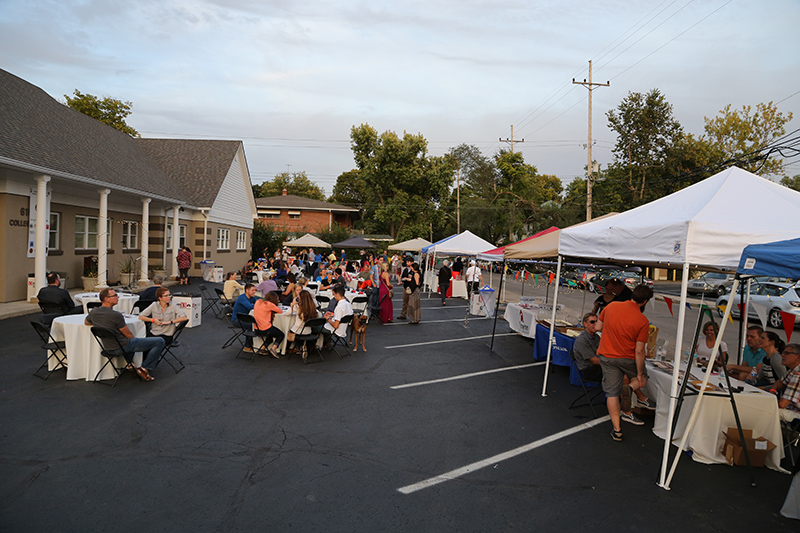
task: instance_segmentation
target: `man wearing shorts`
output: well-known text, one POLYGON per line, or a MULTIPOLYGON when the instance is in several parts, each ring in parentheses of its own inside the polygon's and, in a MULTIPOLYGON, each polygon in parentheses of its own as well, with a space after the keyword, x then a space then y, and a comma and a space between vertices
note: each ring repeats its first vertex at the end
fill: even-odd
POLYGON ((640 309, 653 297, 653 290, 642 283, 633 290, 632 300, 621 302, 612 302, 600 313, 596 329, 603 332, 598 350, 599 357, 603 373, 602 385, 607 397, 607 406, 613 426, 611 435, 613 440, 622 441, 621 419, 636 425, 643 425, 643 422, 630 412, 630 402, 631 392, 639 389, 645 385, 647 380, 645 365, 645 347, 649 333, 649 322, 640 309), (624 384, 625 375, 631 380, 628 386, 624 384), (623 399, 621 406, 620 395, 623 399))

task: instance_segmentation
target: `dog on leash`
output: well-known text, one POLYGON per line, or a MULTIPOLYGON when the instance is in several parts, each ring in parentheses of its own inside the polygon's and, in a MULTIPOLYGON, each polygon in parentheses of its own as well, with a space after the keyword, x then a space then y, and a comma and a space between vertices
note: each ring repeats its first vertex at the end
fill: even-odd
POLYGON ((351 346, 353 347, 353 351, 356 351, 360 340, 363 352, 366 352, 365 343, 366 330, 368 318, 366 315, 355 315, 352 325, 350 340, 351 346))

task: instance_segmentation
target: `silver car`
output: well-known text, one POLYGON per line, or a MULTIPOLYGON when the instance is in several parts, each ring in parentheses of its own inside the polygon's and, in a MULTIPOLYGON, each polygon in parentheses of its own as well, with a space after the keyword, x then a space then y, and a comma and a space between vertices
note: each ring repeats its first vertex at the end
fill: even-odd
MULTIPOLYGON (((767 324, 774 328, 783 328, 783 323, 780 310, 800 317, 800 288, 791 283, 761 282, 752 282, 750 290, 750 302, 767 307, 767 324)), ((742 298, 738 292, 735 296, 728 294, 720 296, 716 302, 719 316, 723 316, 723 311, 720 306, 727 306, 729 301, 733 301, 734 306, 731 310, 731 315, 735 318, 739 318, 739 304, 742 298)), ((748 310, 749 318, 760 319, 752 304, 748 310)))
POLYGON ((731 287, 734 276, 730 274, 707 272, 697 279, 690 281, 687 287, 687 291, 689 295, 708 294, 715 296, 720 296, 729 292, 731 287))

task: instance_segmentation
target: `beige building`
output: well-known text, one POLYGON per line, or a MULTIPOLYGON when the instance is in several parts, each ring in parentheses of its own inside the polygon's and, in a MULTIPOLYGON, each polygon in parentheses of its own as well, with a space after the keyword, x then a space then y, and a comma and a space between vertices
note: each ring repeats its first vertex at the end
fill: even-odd
POLYGON ((0 69, 0 215, 3 221, 0 239, 0 303, 27 298, 29 274, 34 273, 35 291, 44 285, 47 271, 66 272, 68 287, 80 286, 85 267, 95 264, 98 286, 116 282, 125 263, 133 262, 138 283, 147 283, 153 267, 163 267, 169 275, 177 275, 176 246, 188 246, 193 254, 192 276, 200 276, 203 257, 228 270, 239 269, 251 256, 253 222, 257 214, 242 141, 135 139, 61 104, 40 89, 0 69))

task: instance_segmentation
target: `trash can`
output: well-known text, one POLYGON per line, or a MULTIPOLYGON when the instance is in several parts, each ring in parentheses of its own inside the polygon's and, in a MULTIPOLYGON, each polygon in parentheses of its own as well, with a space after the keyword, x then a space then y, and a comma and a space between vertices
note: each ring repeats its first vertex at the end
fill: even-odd
POLYGON ((477 293, 473 293, 471 302, 470 303, 470 314, 478 316, 485 316, 494 317, 496 303, 495 290, 487 285, 479 289, 477 293))
POLYGON ((172 300, 175 305, 186 314, 189 319, 188 323, 186 327, 189 328, 197 327, 201 325, 202 310, 202 298, 198 295, 177 293, 173 296, 172 300))
POLYGON ((215 266, 212 270, 211 274, 211 278, 209 281, 217 283, 222 283, 225 281, 224 276, 224 266, 215 266))
POLYGON ((30 302, 38 295, 35 289, 35 273, 29 273, 27 280, 27 301, 30 302))
POLYGON ((213 271, 215 266, 215 261, 205 260, 200 262, 201 268, 201 273, 202 277, 205 281, 212 282, 213 271))

